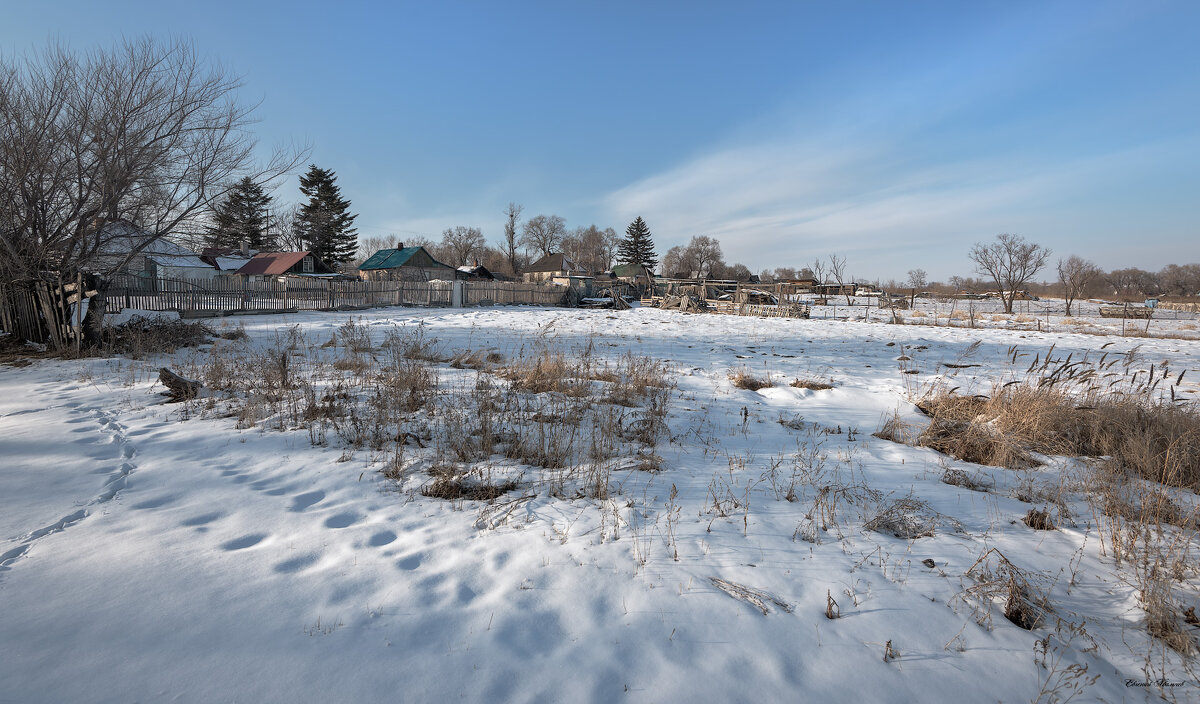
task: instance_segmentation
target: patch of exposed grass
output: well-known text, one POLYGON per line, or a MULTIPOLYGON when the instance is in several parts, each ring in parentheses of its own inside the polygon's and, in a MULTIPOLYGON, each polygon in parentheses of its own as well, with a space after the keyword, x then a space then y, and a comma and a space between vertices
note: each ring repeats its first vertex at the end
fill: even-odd
POLYGON ((158 317, 150 318, 135 315, 128 321, 112 329, 108 341, 113 351, 124 354, 136 359, 155 354, 170 354, 182 348, 199 346, 210 342, 217 333, 203 322, 186 322, 181 320, 158 317))
POLYGON ((475 501, 488 501, 493 500, 517 488, 517 483, 513 481, 504 482, 499 484, 489 483, 470 484, 458 479, 439 477, 421 490, 422 495, 429 497, 450 500, 461 499, 475 501))
POLYGON ((775 386, 769 375, 762 377, 756 376, 745 369, 741 369, 729 375, 730 380, 736 388, 754 391, 775 386))
POLYGON ((937 393, 918 401, 918 407, 932 419, 929 426, 920 436, 917 443, 966 461, 1015 469, 1037 466, 1033 453, 1073 456, 1110 457, 1114 464, 1147 480, 1200 491, 1200 414, 1194 408, 1127 394, 1092 393, 1082 398, 1049 385, 1018 383, 996 388, 990 397, 937 393))
POLYGON ((794 388, 808 389, 816 391, 823 390, 829 390, 834 388, 834 384, 814 379, 804 379, 796 378, 788 385, 794 388))

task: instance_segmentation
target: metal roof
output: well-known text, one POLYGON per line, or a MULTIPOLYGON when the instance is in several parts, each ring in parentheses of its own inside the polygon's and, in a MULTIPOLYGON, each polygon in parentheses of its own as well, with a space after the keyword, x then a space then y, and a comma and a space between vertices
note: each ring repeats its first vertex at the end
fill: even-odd
MULTIPOLYGON (((405 266, 410 259, 418 252, 424 249, 421 245, 399 249, 383 249, 376 252, 360 265, 357 269, 362 270, 390 269, 405 266)), ((435 265, 449 269, 453 268, 438 261, 426 252, 435 265)))
POLYGON ((523 271, 533 273, 567 271, 565 272, 579 271, 581 268, 562 253, 553 253, 543 257, 523 271))
POLYGON ((261 252, 256 255, 235 273, 241 275, 280 275, 288 273, 290 269, 309 255, 309 251, 301 252, 261 252))

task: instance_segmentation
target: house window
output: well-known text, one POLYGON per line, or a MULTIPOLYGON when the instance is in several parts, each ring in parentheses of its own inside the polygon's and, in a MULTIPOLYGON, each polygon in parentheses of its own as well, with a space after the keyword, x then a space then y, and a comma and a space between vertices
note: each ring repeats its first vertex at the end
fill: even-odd
POLYGON ((302 269, 303 273, 313 273, 314 267, 313 260, 313 256, 306 256, 303 260, 302 265, 302 269))

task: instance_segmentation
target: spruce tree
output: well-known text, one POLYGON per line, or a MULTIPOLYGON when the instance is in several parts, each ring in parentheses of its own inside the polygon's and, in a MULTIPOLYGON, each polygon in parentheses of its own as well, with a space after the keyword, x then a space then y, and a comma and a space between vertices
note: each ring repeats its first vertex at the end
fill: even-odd
POLYGON ((297 216, 297 228, 301 237, 311 251, 320 259, 329 264, 350 262, 356 255, 358 246, 356 229, 351 226, 357 215, 349 213, 350 201, 342 198, 334 172, 311 165, 309 171, 300 178, 300 191, 310 200, 302 205, 297 216))
POLYGON ((622 264, 639 264, 643 266, 649 271, 653 271, 658 262, 650 232, 644 220, 639 216, 626 228, 626 237, 621 240, 618 245, 618 261, 622 264))
POLYGON ((273 237, 269 230, 271 197, 265 193, 261 185, 246 177, 233 186, 224 200, 215 207, 213 213, 213 223, 207 230, 205 239, 210 247, 229 248, 240 247, 243 241, 253 250, 269 250, 274 248, 273 237))

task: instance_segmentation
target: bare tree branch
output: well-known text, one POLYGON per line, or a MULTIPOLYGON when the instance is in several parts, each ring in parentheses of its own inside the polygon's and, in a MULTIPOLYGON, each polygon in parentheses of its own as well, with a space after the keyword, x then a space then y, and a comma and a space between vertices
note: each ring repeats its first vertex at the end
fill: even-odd
POLYGON ((1044 266, 1051 253, 1049 249, 1026 241, 1019 235, 1005 233, 997 236, 996 242, 989 244, 977 243, 968 254, 969 258, 976 263, 976 273, 991 277, 996 286, 1004 304, 1006 313, 1013 313, 1013 304, 1018 294, 1044 266))

